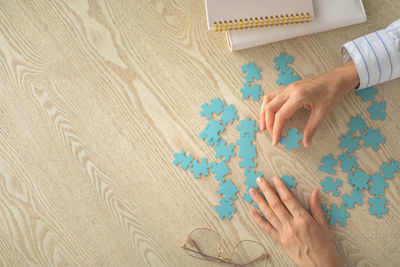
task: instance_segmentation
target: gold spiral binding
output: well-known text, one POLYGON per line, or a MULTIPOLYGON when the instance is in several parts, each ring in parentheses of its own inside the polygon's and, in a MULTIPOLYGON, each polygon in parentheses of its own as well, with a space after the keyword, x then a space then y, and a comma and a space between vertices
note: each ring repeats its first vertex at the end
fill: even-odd
POLYGON ((293 24, 306 23, 310 21, 310 17, 309 13, 297 13, 295 14, 288 14, 277 16, 271 16, 246 18, 242 19, 225 21, 214 21, 215 32, 216 31, 238 30, 243 29, 254 28, 271 26, 286 25, 293 24))

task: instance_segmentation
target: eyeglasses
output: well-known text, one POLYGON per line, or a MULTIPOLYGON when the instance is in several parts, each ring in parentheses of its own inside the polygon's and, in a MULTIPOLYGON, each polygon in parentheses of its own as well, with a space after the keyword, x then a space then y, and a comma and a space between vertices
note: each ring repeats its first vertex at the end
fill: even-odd
POLYGON ((250 240, 243 240, 238 242, 233 249, 229 258, 223 257, 222 248, 222 236, 217 232, 208 228, 195 228, 188 236, 185 244, 182 245, 182 249, 184 249, 189 256, 203 260, 229 264, 235 266, 266 266, 268 255, 264 246, 258 242, 250 240))

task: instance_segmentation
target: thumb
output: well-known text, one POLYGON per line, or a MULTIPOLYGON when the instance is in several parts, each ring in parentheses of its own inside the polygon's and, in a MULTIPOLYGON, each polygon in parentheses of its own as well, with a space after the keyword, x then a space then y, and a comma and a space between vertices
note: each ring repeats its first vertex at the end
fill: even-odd
POLYGON ((315 189, 312 193, 310 197, 310 210, 312 217, 316 220, 318 224, 322 225, 326 225, 327 224, 324 218, 324 213, 322 210, 319 199, 319 190, 317 189, 315 189))
POLYGON ((324 115, 321 111, 317 110, 313 110, 311 113, 309 118, 304 128, 303 133, 303 143, 304 147, 308 148, 310 147, 312 138, 321 122, 323 121, 324 115))

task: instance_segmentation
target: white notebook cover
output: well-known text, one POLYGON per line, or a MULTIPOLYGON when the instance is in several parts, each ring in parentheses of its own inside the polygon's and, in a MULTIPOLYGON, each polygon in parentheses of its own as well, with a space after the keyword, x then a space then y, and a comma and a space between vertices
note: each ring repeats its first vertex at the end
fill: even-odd
POLYGON ((365 22, 366 20, 366 14, 361 0, 314 0, 314 20, 308 23, 279 26, 265 27, 261 28, 232 31, 227 32, 228 45, 232 51, 248 48, 274 42, 287 39, 315 33, 325 31, 350 25, 365 22))
POLYGON ((287 15, 299 13, 309 13, 311 21, 314 16, 314 12, 312 0, 206 0, 207 21, 209 30, 214 30, 214 22, 244 19, 259 17, 274 16, 287 15))

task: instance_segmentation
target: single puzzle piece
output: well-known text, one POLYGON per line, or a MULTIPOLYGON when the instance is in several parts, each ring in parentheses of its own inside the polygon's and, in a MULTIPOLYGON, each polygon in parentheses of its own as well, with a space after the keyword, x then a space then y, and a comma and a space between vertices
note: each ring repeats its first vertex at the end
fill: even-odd
POLYGON ((225 182, 221 182, 219 183, 220 189, 217 191, 218 195, 224 195, 223 199, 227 200, 232 199, 230 200, 234 200, 238 197, 235 195, 238 191, 238 188, 231 182, 232 181, 228 179, 225 182))
POLYGON ((342 168, 343 172, 350 172, 353 168, 357 168, 358 167, 358 163, 356 161, 356 157, 351 155, 347 153, 344 153, 338 157, 338 160, 340 160, 340 167, 342 168))
POLYGON ((226 125, 228 123, 233 123, 231 122, 235 119, 238 119, 238 115, 236 114, 237 110, 235 108, 233 104, 232 104, 224 107, 220 120, 222 124, 222 125, 226 125))
POLYGON ((386 102, 384 101, 378 102, 374 100, 372 103, 372 106, 367 109, 370 115, 370 118, 374 120, 385 120, 386 118, 386 111, 385 113, 386 106, 386 102))
POLYGON ((281 73, 277 74, 279 75, 279 77, 276 81, 276 82, 278 85, 279 86, 284 86, 284 87, 289 85, 294 82, 300 80, 300 79, 299 75, 293 75, 293 71, 291 72, 281 73))
POLYGON ((212 114, 215 113, 216 115, 220 114, 223 110, 223 105, 224 107, 225 103, 224 101, 219 99, 220 98, 215 98, 210 101, 212 103, 210 104, 205 103, 201 105, 202 111, 201 109, 200 115, 206 117, 206 119, 210 119, 212 118, 212 114))
POLYGON ((384 198, 379 198, 375 197, 377 198, 370 198, 368 202, 371 206, 369 209, 369 213, 372 215, 376 215, 377 218, 381 218, 382 214, 387 214, 387 208, 384 206, 387 204, 387 200, 384 198))
POLYGON ((252 158, 246 157, 247 158, 242 158, 241 162, 240 160, 239 163, 239 167, 249 168, 256 167, 257 165, 257 164, 252 158))
POLYGON ((303 135, 297 128, 293 128, 287 132, 287 137, 282 136, 280 140, 280 144, 283 145, 285 145, 285 149, 289 151, 294 147, 295 149, 299 148, 299 146, 298 142, 302 139, 303 135))
POLYGON ((221 181, 221 182, 225 181, 225 176, 230 173, 230 170, 226 164, 226 162, 224 161, 222 161, 218 163, 213 162, 211 165, 211 171, 214 175, 214 177, 217 181, 221 181))
POLYGON ((365 172, 358 168, 356 168, 355 172, 349 172, 349 177, 348 175, 349 180, 348 183, 354 187, 357 191, 362 191, 363 189, 367 189, 369 188, 369 184, 368 183, 371 177, 371 176, 365 173, 365 172))
POLYGON ((364 146, 366 147, 371 146, 375 152, 379 150, 379 143, 384 144, 386 140, 385 138, 380 135, 380 131, 379 129, 375 130, 375 131, 370 128, 367 128, 364 135, 361 136, 361 140, 364 142, 364 146))
POLYGON ((347 210, 346 209, 345 205, 341 205, 338 209, 336 204, 333 204, 330 210, 328 210, 328 213, 330 216, 329 224, 335 226, 337 222, 341 226, 345 226, 346 224, 346 218, 349 217, 349 213, 345 211, 347 210))
POLYGON ((247 192, 245 193, 244 193, 242 198, 248 203, 249 203, 250 205, 253 200, 249 193, 247 192))
POLYGON ((383 191, 388 187, 388 183, 385 182, 385 177, 380 174, 382 173, 378 172, 375 172, 377 173, 373 176, 371 176, 370 180, 372 183, 373 184, 369 186, 369 191, 371 195, 375 195, 375 197, 384 196, 385 192, 383 191))
POLYGON ((283 174, 281 178, 281 179, 289 190, 291 190, 291 189, 296 187, 297 183, 294 179, 294 176, 292 175, 289 176, 285 174, 283 174))
POLYGON ((212 120, 209 120, 207 125, 204 129, 199 135, 199 136, 202 140, 206 140, 207 144, 210 146, 212 146, 217 143, 220 138, 220 134, 219 133, 224 131, 225 130, 225 126, 221 125, 220 123, 215 121, 216 120, 210 119, 212 120))
POLYGON ((178 154, 179 153, 174 153, 175 160, 173 162, 174 165, 176 166, 180 165, 180 168, 184 170, 188 170, 187 169, 191 164, 194 158, 192 155, 188 154, 188 156, 186 156, 186 152, 187 151, 183 150, 178 154))
POLYGON ((374 101, 374 94, 375 96, 378 92, 375 88, 371 86, 371 87, 366 88, 359 90, 356 91, 356 95, 359 96, 361 96, 363 102, 366 102, 368 100, 374 101))
POLYGON ((256 66, 254 63, 251 63, 241 66, 241 69, 243 73, 247 73, 246 74, 245 78, 247 82, 250 82, 254 80, 252 79, 258 80, 262 77, 261 76, 259 73, 261 72, 261 68, 256 66))
POLYGON ((355 117, 353 117, 351 118, 349 123, 347 124, 350 128, 349 132, 351 133, 355 133, 358 131, 360 131, 361 135, 363 133, 365 128, 367 128, 367 126, 364 119, 362 118, 360 114, 359 114, 355 117))
POLYGON ((237 154, 234 152, 233 151, 235 147, 234 144, 232 144, 226 145, 226 141, 222 141, 224 140, 220 141, 214 146, 214 148, 216 152, 216 157, 225 161, 229 161, 230 157, 233 157, 237 154))
POLYGON ((324 165, 320 166, 318 166, 318 170, 331 174, 336 174, 336 170, 333 169, 333 167, 337 166, 337 160, 334 159, 333 154, 329 154, 327 157, 323 156, 320 162, 324 165))
POLYGON ((239 151, 238 156, 241 158, 249 158, 251 159, 256 158, 256 146, 253 144, 252 144, 250 139, 245 139, 241 138, 241 139, 237 141, 237 143, 239 146, 239 151))
POLYGON ((236 212, 236 210, 233 206, 233 205, 232 201, 228 200, 221 199, 219 202, 219 206, 218 204, 215 208, 215 210, 218 214, 218 217, 221 219, 226 218, 230 220, 232 217, 232 213, 236 212))
POLYGON ((323 188, 322 191, 328 194, 330 193, 331 191, 333 196, 339 196, 340 192, 337 188, 342 186, 342 180, 338 179, 337 178, 334 182, 332 177, 327 176, 325 180, 320 182, 320 184, 323 188))
POLYGON ((326 205, 327 204, 321 204, 321 208, 324 213, 324 219, 327 220, 329 215, 329 213, 328 215, 329 211, 326 205))
POLYGON ((356 137, 353 138, 351 132, 349 132, 344 136, 340 136, 339 139, 341 141, 339 145, 340 148, 344 150, 346 148, 347 148, 347 152, 351 154, 354 153, 355 150, 360 149, 360 145, 359 144, 360 138, 356 136, 356 137))
POLYGON ((250 139, 252 140, 250 141, 254 141, 255 137, 254 132, 259 130, 258 126, 255 125, 255 121, 250 119, 248 116, 245 120, 241 120, 241 124, 236 127, 236 129, 240 131, 240 137, 246 137, 250 139))
POLYGON ((260 96, 264 94, 262 90, 260 90, 260 84, 254 83, 253 83, 252 87, 250 83, 244 83, 244 88, 240 89, 240 91, 242 94, 242 98, 245 99, 249 99, 250 95, 252 98, 252 100, 257 101, 258 101, 260 96))
POLYGON ((398 161, 394 161, 393 158, 390 158, 390 163, 386 163, 386 162, 381 165, 380 169, 385 177, 386 179, 391 180, 394 176, 394 172, 400 172, 399 166, 400 168, 400 164, 398 161))
POLYGON ((195 178, 199 178, 201 175, 205 176, 209 174, 209 169, 211 166, 212 165, 208 163, 206 158, 202 158, 201 161, 195 160, 192 161, 192 166, 191 164, 190 170, 193 174, 195 178))
POLYGON ((358 192, 358 191, 354 189, 351 193, 350 195, 346 194, 342 196, 343 200, 343 204, 347 206, 347 208, 354 208, 354 204, 357 203, 359 206, 363 204, 363 200, 361 199, 365 196, 364 195, 362 192, 358 192))
POLYGON ((245 169, 245 170, 244 174, 246 178, 244 182, 248 187, 248 191, 251 187, 252 188, 258 189, 258 186, 256 180, 257 178, 262 176, 262 173, 252 169, 245 169))
POLYGON ((285 53, 281 52, 280 53, 279 57, 276 57, 273 59, 275 63, 276 63, 274 69, 284 73, 289 71, 291 71, 287 69, 291 69, 287 66, 288 63, 292 64, 294 60, 294 58, 285 53))

